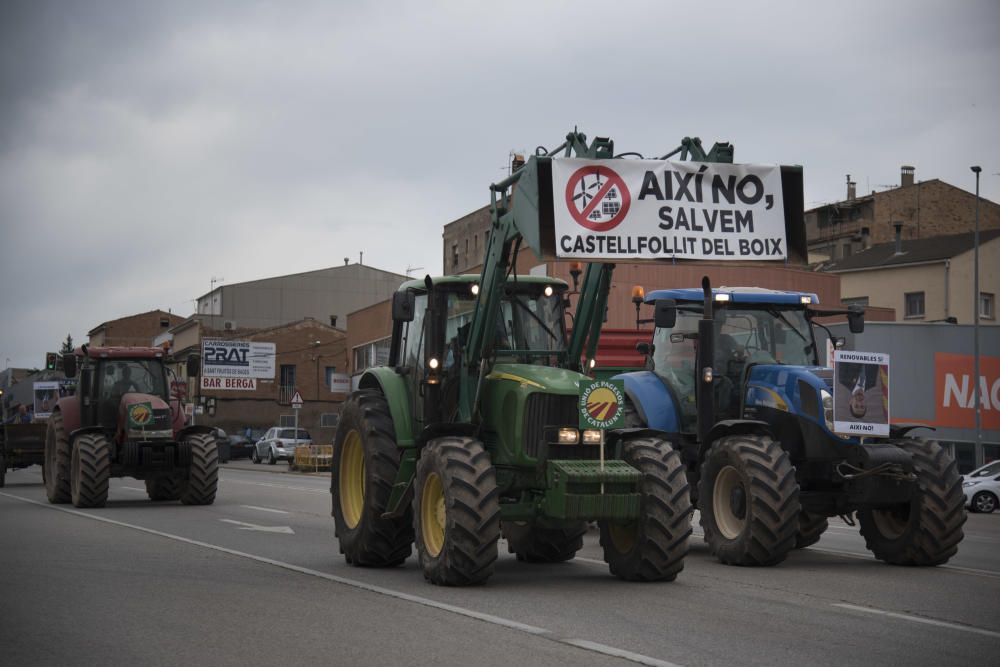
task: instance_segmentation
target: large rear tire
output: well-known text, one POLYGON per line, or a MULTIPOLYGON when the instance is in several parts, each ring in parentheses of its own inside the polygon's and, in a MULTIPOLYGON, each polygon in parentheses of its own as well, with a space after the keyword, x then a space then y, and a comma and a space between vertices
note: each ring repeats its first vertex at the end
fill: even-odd
POLYGON ((801 549, 812 545, 818 542, 823 534, 829 526, 827 517, 822 515, 813 514, 804 510, 799 513, 797 533, 796 531, 795 549, 801 549))
POLYGON ((106 503, 108 495, 110 474, 110 444, 105 436, 99 433, 86 433, 74 439, 72 446, 70 481, 70 491, 72 504, 79 508, 92 508, 103 507, 106 503))
POLYGON ((953 457, 936 441, 920 439, 902 439, 892 443, 911 454, 918 488, 911 503, 896 508, 883 510, 862 510, 858 512, 860 530, 868 548, 876 558, 892 564, 903 565, 934 566, 945 563, 955 554, 964 535, 962 527, 966 520, 962 480, 953 457))
POLYGON ((148 496, 151 501, 177 501, 180 497, 182 483, 178 480, 169 476, 160 476, 145 480, 145 486, 148 496))
POLYGON ((795 471, 786 452, 767 435, 743 434, 724 437, 716 441, 708 451, 702 464, 699 486, 699 506, 705 538, 712 554, 725 564, 767 566, 781 563, 794 546, 800 510, 799 487, 795 479, 795 471))
POLYGON ((583 546, 583 537, 587 531, 587 523, 583 521, 561 522, 550 522, 540 519, 533 522, 501 522, 501 534, 507 541, 509 553, 514 553, 519 561, 537 563, 553 563, 562 562, 572 559, 583 546))
POLYGON ((332 507, 339 547, 347 562, 354 565, 386 567, 400 565, 411 553, 413 539, 411 509, 408 503, 400 518, 383 518, 399 467, 400 451, 396 444, 394 427, 387 402, 381 394, 372 390, 362 390, 354 393, 344 405, 335 437, 331 476, 332 507))
POLYGON ((497 543, 500 532, 498 493, 494 468, 481 442, 470 437, 443 437, 432 441, 423 449, 417 467, 414 498, 414 528, 420 564, 427 580, 437 585, 456 586, 482 584, 492 575, 498 555, 497 543))
POLYGON ((684 467, 679 454, 664 440, 652 437, 642 437, 626 441, 623 446, 623 459, 642 473, 639 490, 641 496, 639 517, 627 523, 610 520, 599 521, 600 541, 605 559, 612 574, 629 581, 673 581, 682 570, 684 557, 688 554, 692 511, 689 488, 684 467))
POLYGON ((61 412, 56 409, 49 418, 47 426, 43 467, 43 476, 47 497, 50 503, 57 504, 69 503, 71 499, 70 484, 71 451, 69 442, 65 432, 61 412))
POLYGON ((187 481, 182 484, 180 490, 180 501, 186 505, 213 505, 217 493, 218 477, 218 452, 214 438, 211 434, 197 433, 186 437, 185 442, 190 446, 191 454, 191 462, 189 466, 187 481))

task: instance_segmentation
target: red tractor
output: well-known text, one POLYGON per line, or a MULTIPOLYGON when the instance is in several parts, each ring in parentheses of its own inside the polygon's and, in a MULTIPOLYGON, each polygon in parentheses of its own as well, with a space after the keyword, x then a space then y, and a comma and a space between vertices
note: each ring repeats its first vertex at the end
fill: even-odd
MULTIPOLYGON (((46 435, 43 471, 47 496, 51 503, 72 502, 75 507, 100 507, 106 504, 110 478, 128 476, 144 480, 149 498, 155 501, 178 500, 187 505, 208 505, 215 501, 218 477, 217 444, 211 429, 205 426, 186 425, 180 399, 169 394, 168 371, 161 348, 111 347, 89 347, 85 345, 63 357, 66 377, 79 376, 76 393, 59 400, 49 420, 46 435)), ((200 360, 193 356, 188 363, 188 376, 198 376, 200 360)))

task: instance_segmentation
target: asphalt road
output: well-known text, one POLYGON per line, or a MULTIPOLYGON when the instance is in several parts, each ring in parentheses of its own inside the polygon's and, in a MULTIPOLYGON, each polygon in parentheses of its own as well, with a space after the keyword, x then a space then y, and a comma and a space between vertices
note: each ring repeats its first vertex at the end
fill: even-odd
POLYGON ((593 531, 575 561, 557 565, 518 564, 502 545, 495 575, 486 586, 452 590, 425 583, 413 558, 390 571, 346 566, 334 540, 327 476, 287 474, 287 466, 224 465, 216 504, 200 508, 148 501, 142 483, 129 478, 113 480, 108 506, 95 511, 47 504, 38 467, 8 473, 8 486, 0 491, 0 665, 177 664, 250 665, 298 664, 655 665, 969 665, 993 663, 1000 640, 1000 515, 970 515, 960 552, 948 565, 936 568, 903 568, 881 564, 869 556, 856 529, 836 520, 819 543, 774 568, 737 568, 717 564, 698 537, 677 582, 632 585, 609 575, 593 531))

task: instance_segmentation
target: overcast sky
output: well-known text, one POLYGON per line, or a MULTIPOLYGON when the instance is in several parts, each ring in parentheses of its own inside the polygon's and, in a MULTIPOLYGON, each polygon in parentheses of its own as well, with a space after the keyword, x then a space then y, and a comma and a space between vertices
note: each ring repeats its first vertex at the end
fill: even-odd
POLYGON ((231 283, 343 264, 344 257, 390 271, 441 272, 441 226, 488 202, 488 183, 503 177, 510 151, 556 145, 574 125, 589 135, 612 136, 619 151, 665 154, 686 135, 734 142, 737 162, 803 164, 807 207, 844 198, 848 172, 863 193, 898 183, 900 164, 915 165, 917 180, 937 178, 973 191, 972 164, 982 164, 982 196, 1000 200, 1000 2, 972 2, 568 2, 337 2, 5 2, 0 5, 0 300, 0 363, 35 368, 70 332, 78 344, 102 321, 159 308, 187 316, 215 277, 231 283))

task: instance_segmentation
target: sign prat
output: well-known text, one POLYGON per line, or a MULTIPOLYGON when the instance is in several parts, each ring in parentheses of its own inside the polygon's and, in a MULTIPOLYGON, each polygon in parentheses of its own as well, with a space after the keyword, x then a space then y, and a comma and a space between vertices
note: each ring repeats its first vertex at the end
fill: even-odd
POLYGON ((129 406, 127 410, 129 426, 137 428, 145 428, 149 426, 153 423, 153 410, 151 402, 135 403, 129 406))
POLYGON ((584 429, 596 429, 603 430, 621 428, 624 424, 624 407, 625 403, 624 384, 622 380, 597 380, 587 384, 581 383, 578 406, 579 418, 579 428, 584 429))

